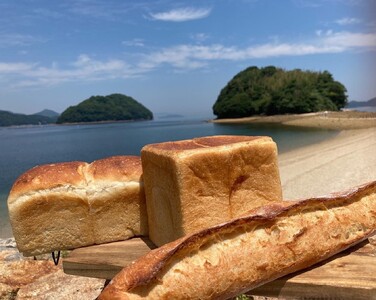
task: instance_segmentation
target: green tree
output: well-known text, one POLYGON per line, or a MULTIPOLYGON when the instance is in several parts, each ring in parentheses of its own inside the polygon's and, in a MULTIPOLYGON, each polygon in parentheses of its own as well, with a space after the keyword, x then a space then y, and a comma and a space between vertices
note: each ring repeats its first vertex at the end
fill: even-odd
POLYGON ((262 114, 278 114, 301 113, 313 112, 323 110, 338 110, 344 107, 347 103, 346 88, 339 82, 334 80, 332 75, 327 71, 321 72, 303 71, 299 69, 288 71, 272 66, 260 68, 254 66, 246 69, 238 73, 234 77, 221 91, 213 107, 214 114, 219 118, 243 117, 262 114))
POLYGON ((151 111, 131 97, 120 94, 112 94, 107 96, 93 96, 83 101, 75 106, 68 107, 60 116, 57 121, 57 123, 93 122, 104 121, 135 120, 148 120, 153 119, 153 115, 151 111))

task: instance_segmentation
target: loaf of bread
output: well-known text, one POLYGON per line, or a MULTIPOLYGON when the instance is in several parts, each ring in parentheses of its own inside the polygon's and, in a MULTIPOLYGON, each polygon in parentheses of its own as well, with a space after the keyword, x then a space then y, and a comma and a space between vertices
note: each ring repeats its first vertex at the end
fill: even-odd
POLYGON ((341 193, 294 202, 276 202, 257 209, 247 215, 213 227, 202 230, 156 249, 139 259, 116 275, 100 296, 100 300, 116 299, 225 299, 250 290, 263 284, 290 273, 308 267, 333 255, 365 239, 376 232, 376 181, 341 193))
POLYGON ((275 201, 283 200, 277 160, 277 146, 270 137, 230 136, 213 136, 180 141, 146 145, 141 152, 149 225, 149 237, 158 246, 162 245, 193 232, 228 220, 237 217, 253 208, 275 201))
POLYGON ((30 256, 57 250, 70 249, 90 245, 126 239, 138 235, 147 235, 148 230, 143 185, 141 180, 142 170, 140 157, 132 156, 116 156, 95 161, 90 164, 83 162, 71 162, 51 164, 38 166, 22 174, 13 185, 8 198, 8 205, 10 220, 19 251, 26 256, 30 256))

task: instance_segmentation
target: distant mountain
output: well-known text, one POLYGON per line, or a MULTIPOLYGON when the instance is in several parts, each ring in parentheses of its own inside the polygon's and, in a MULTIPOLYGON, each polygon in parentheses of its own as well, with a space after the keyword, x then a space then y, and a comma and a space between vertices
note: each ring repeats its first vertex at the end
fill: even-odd
POLYGON ((48 109, 45 109, 37 113, 32 114, 35 115, 37 115, 44 116, 52 118, 57 118, 60 114, 52 110, 48 109))
POLYGON ((184 116, 179 114, 173 114, 163 113, 159 113, 157 114, 156 114, 159 119, 175 119, 184 118, 184 116))
POLYGON ((58 118, 57 123, 68 123, 91 122, 111 121, 132 120, 149 120, 153 119, 153 113, 148 109, 134 99, 128 96, 120 94, 113 94, 106 96, 93 96, 83 101, 75 106, 68 107, 58 118))
POLYGON ((5 126, 26 125, 34 125, 45 124, 56 123, 53 119, 46 116, 38 115, 30 115, 14 113, 8 111, 4 111, 0 110, 0 126, 5 126))
POLYGON ((367 101, 351 101, 347 104, 346 108, 366 107, 372 107, 376 106, 376 97, 373 98, 367 101))

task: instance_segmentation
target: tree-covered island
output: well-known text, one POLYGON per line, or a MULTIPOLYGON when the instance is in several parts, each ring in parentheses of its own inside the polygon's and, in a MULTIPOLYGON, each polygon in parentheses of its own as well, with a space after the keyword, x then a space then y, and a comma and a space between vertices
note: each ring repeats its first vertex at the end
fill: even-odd
POLYGON ((269 66, 262 68, 252 66, 238 73, 221 91, 213 107, 213 113, 219 118, 238 118, 256 115, 295 114, 323 111, 337 111, 344 107, 347 103, 346 88, 339 82, 334 80, 332 75, 327 71, 319 72, 307 71, 303 71, 299 69, 288 71, 273 66, 269 66))
POLYGON ((60 116, 57 121, 58 124, 65 123, 93 122, 110 121, 139 120, 149 120, 153 119, 153 113, 144 106, 131 97, 121 94, 113 94, 106 96, 93 96, 83 101, 77 105, 68 107, 60 116))

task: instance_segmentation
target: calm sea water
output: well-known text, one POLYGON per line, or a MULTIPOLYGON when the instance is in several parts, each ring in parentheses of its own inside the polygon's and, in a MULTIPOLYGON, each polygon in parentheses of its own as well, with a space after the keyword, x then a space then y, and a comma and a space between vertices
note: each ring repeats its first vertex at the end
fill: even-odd
POLYGON ((272 137, 277 143, 280 153, 299 147, 325 140, 336 135, 337 131, 306 129, 283 126, 271 125, 239 124, 214 124, 199 120, 171 120, 165 121, 154 121, 87 125, 41 126, 10 128, 0 128, 0 213, 1 223, 5 224, 8 220, 6 201, 11 186, 18 176, 34 166, 47 163, 78 160, 90 162, 97 159, 114 155, 139 155, 142 147, 147 144, 159 142, 193 138, 194 137, 216 135, 267 135, 272 137))

